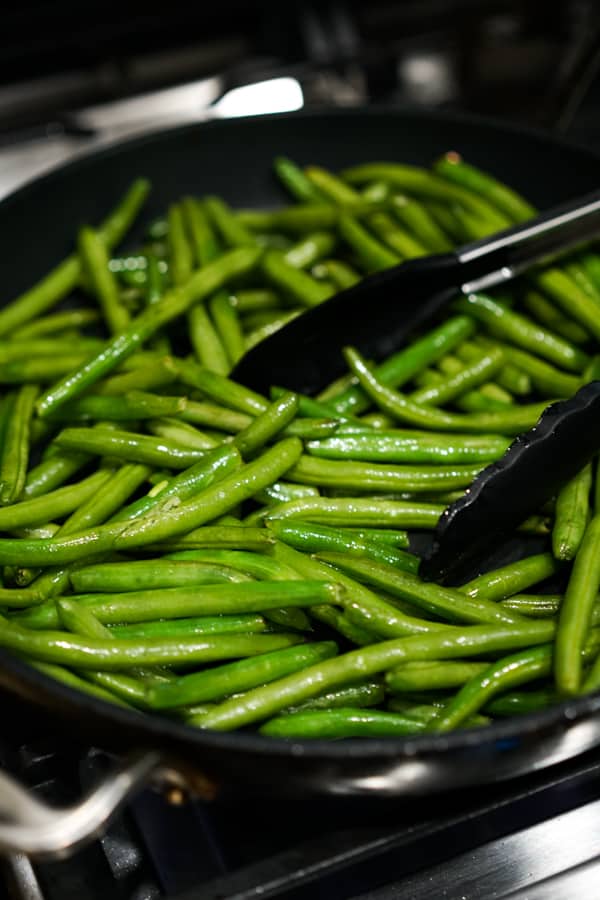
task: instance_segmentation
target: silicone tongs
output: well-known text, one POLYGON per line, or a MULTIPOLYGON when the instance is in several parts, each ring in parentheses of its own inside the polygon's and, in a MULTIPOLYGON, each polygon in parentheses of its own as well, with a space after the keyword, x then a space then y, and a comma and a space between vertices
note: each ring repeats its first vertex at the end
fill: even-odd
MULTIPOLYGON (((245 354, 230 376, 256 390, 267 391, 272 384, 307 393, 317 392, 346 369, 341 351, 347 345, 356 346, 367 358, 380 359, 407 343, 416 330, 425 327, 458 293, 467 294, 502 284, 581 245, 600 234, 600 190, 553 209, 527 223, 458 249, 452 253, 416 259, 370 276, 300 316, 245 354)), ((431 557, 423 561, 420 571, 424 578, 441 581, 451 578, 465 564, 483 556, 500 534, 508 532, 538 508, 600 448, 600 381, 587 384, 572 399, 549 406, 534 429, 518 438, 500 461, 482 471, 465 496, 448 508, 440 520, 431 557)))

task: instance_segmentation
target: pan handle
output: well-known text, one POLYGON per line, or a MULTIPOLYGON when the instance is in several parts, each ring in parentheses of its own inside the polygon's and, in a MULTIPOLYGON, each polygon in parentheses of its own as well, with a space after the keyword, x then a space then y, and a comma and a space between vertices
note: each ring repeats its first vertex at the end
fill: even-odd
POLYGON ((145 753, 129 757, 121 766, 107 776, 86 796, 74 805, 64 808, 51 807, 40 799, 6 772, 0 770, 0 854, 22 853, 28 856, 52 858, 61 858, 68 855, 81 845, 99 834, 108 821, 131 794, 143 786, 157 769, 161 761, 159 754, 145 753))

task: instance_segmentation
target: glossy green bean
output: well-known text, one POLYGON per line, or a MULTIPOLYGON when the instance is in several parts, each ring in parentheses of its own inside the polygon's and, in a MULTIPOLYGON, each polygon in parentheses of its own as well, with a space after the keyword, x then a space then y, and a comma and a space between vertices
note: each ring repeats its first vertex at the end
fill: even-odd
POLYGON ((422 428, 445 431, 458 431, 468 433, 517 434, 534 426, 548 403, 536 403, 512 407, 506 410, 475 414, 456 414, 422 406, 413 402, 403 395, 389 387, 373 372, 359 353, 354 348, 346 348, 345 355, 347 362, 365 390, 381 410, 406 423, 422 428))
POLYGON ((99 302, 102 313, 109 330, 113 334, 120 332, 128 325, 130 318, 128 311, 121 301, 118 283, 113 273, 109 267, 109 260, 106 245, 100 233, 89 227, 84 227, 79 230, 78 241, 78 249, 83 269, 99 302))
POLYGON ((258 393, 214 372, 200 366, 188 359, 184 360, 178 359, 176 363, 176 370, 181 380, 186 384, 199 390, 210 400, 240 412, 255 416, 265 411, 268 406, 268 401, 258 393))
POLYGON ((481 322, 494 336, 506 339, 510 342, 547 360, 556 365, 573 372, 581 372, 589 360, 588 356, 583 351, 551 332, 544 329, 524 316, 508 308, 487 295, 481 294, 469 294, 469 296, 461 298, 456 305, 459 310, 481 322))
MULTIPOLYGON (((330 583, 318 580, 266 581, 251 581, 198 585, 192 584, 179 587, 142 590, 130 590, 119 593, 103 593, 76 595, 74 599, 93 614, 103 625, 146 622, 158 619, 186 618, 195 616, 245 613, 276 609, 284 605, 305 607, 320 603, 339 603, 343 591, 338 584, 333 584, 330 575, 330 583)), ((54 602, 50 601, 12 619, 31 629, 46 629, 56 627, 58 620, 54 602)))
POLYGON ((96 493, 98 489, 106 484, 110 478, 111 473, 110 469, 101 469, 76 484, 60 487, 55 490, 22 501, 0 509, 0 529, 5 531, 21 527, 45 523, 69 514, 84 502, 96 493))
POLYGON ((266 514, 269 520, 283 518, 301 518, 311 522, 340 527, 348 526, 365 527, 391 527, 433 529, 445 508, 443 505, 424 502, 374 500, 366 498, 342 498, 316 497, 292 501, 275 506, 266 514))
POLYGON ((279 156, 275 158, 273 163, 276 174, 287 190, 300 202, 313 203, 321 203, 324 197, 318 188, 293 161, 283 156, 279 156))
POLYGON ((237 311, 228 291, 222 290, 209 299, 208 304, 214 324, 222 345, 225 349, 230 365, 233 366, 245 352, 246 347, 237 311))
POLYGON ((153 638, 133 640, 118 640, 94 638, 83 638, 60 631, 32 632, 13 623, 5 624, 0 631, 0 646, 44 662, 56 663, 80 668, 111 671, 131 668, 140 665, 189 665, 255 655, 290 646, 299 642, 298 635, 265 635, 261 634, 245 635, 236 634, 169 638, 153 638))
POLYGON ((541 553, 524 558, 481 575, 458 588, 459 591, 475 598, 483 597, 487 600, 499 601, 521 592, 553 575, 559 570, 560 566, 550 553, 541 553))
POLYGON ((187 237, 186 232, 183 210, 181 206, 173 203, 168 210, 168 223, 167 242, 169 253, 169 268, 172 281, 176 286, 184 284, 190 277, 193 269, 193 260, 192 249, 187 237))
POLYGON ((271 403, 264 412, 259 414, 246 428, 238 432, 233 442, 244 458, 251 457, 267 443, 279 434, 294 418, 297 412, 299 402, 296 395, 290 392, 271 403))
POLYGON ((237 525, 228 525, 206 526, 197 528, 180 536, 166 541, 159 545, 161 550, 168 553, 174 552, 218 548, 248 550, 269 551, 274 542, 274 536, 264 528, 250 527, 241 524, 237 525))
POLYGON ((255 246, 256 242, 254 236, 241 222, 239 216, 236 216, 228 205, 221 197, 212 196, 204 197, 203 206, 209 219, 228 247, 248 247, 255 246))
POLYGON ((572 343, 579 344, 585 344, 589 339, 589 335, 583 327, 556 308, 550 300, 538 292, 532 290, 526 292, 523 301, 523 305, 532 316, 544 326, 572 343))
POLYGON ((295 707, 288 709, 286 713, 298 712, 303 710, 318 709, 333 709, 341 707, 366 707, 375 706, 383 702, 385 694, 383 684, 378 681, 360 681, 355 684, 322 694, 295 707))
POLYGON ((253 411, 252 415, 208 402, 200 402, 188 399, 185 409, 178 414, 178 418, 191 424, 203 426, 229 433, 236 433, 251 424, 253 418, 257 413, 253 411))
POLYGON ((552 637, 554 629, 550 622, 513 626, 475 626, 457 630, 457 634, 448 631, 387 641, 354 650, 262 687, 250 690, 241 697, 227 700, 213 708, 202 721, 202 727, 220 730, 231 730, 268 718, 289 707, 361 678, 366 678, 410 660, 423 659, 459 658, 547 643, 552 637))
POLYGON ((204 451, 216 447, 219 442, 204 432, 189 424, 172 417, 162 417, 145 421, 146 429, 153 435, 163 438, 167 441, 188 449, 204 451))
POLYGON ((4 424, 3 444, 0 457, 0 504, 12 504, 19 498, 25 486, 29 458, 30 444, 30 426, 35 399, 37 395, 37 387, 33 385, 25 385, 11 398, 7 400, 9 404, 7 417, 4 424))
POLYGON ((584 536, 576 556, 565 595, 560 608, 558 626, 554 651, 554 673, 557 689, 562 694, 576 694, 581 687, 582 675, 582 661, 581 654, 589 631, 593 605, 600 585, 600 516, 596 515, 587 525, 584 536))
MULTIPOLYGON (((271 719, 259 728, 260 733, 272 737, 286 739, 315 739, 330 740, 356 737, 386 737, 401 736, 419 733, 425 729, 425 723, 394 712, 349 707, 341 708, 310 710, 290 713, 271 719)), ((198 723, 203 726, 203 720, 198 723)))
POLYGON ((385 679, 387 690, 400 693, 443 690, 461 686, 488 668, 490 663, 484 662, 478 662, 446 660, 442 662, 431 661, 409 662, 395 668, 387 673, 385 679))
POLYGON ((97 323, 100 318, 100 313, 94 309, 69 309, 38 318, 14 330, 11 334, 12 338, 21 341, 35 339, 52 335, 58 336, 64 333, 69 333, 72 329, 76 329, 97 323))
MULTIPOLYGON (((398 387, 405 383, 429 365, 435 362, 472 334, 475 327, 472 320, 464 316, 457 316, 449 319, 423 337, 415 341, 408 347, 390 356, 375 369, 377 377, 388 386, 398 387)), ((329 407, 339 413, 356 415, 368 408, 370 400, 360 386, 353 386, 328 402, 329 407)))
POLYGON ((200 585, 248 581, 248 577, 226 566, 196 561, 177 561, 162 559, 149 559, 145 560, 129 560, 125 562, 99 563, 77 568, 70 573, 69 579, 72 589, 79 593, 101 592, 105 593, 147 590, 194 585, 200 585))
POLYGON ((382 543, 360 538, 326 526, 308 523, 300 520, 273 519, 267 523, 278 539, 295 548, 309 553, 323 551, 338 551, 383 561, 409 572, 417 572, 420 560, 414 555, 382 543))
POLYGON ((432 253, 443 253, 452 249, 453 244, 424 205, 415 200, 398 194, 392 200, 392 210, 397 217, 416 238, 432 253))
POLYGON ((183 285, 165 293, 161 301, 143 310, 124 331, 112 338, 97 355, 57 384, 39 398, 36 406, 39 415, 43 417, 86 390, 132 353, 166 324, 186 312, 193 304, 216 291, 232 278, 249 270, 256 265, 261 252, 250 248, 240 248, 225 255, 197 272, 183 285))
POLYGON ((270 627, 264 616, 257 614, 225 615, 207 616, 112 626, 110 632, 120 638, 140 638, 200 634, 220 634, 239 633, 244 634, 268 632, 270 627))
POLYGON ((407 601, 426 612, 454 622, 482 623, 493 624, 518 623, 524 621, 523 617, 483 598, 466 597, 457 590, 421 581, 415 574, 400 570, 387 563, 345 555, 329 551, 319 553, 317 557, 372 586, 407 601))
POLYGON ((134 390, 119 396, 96 395, 90 394, 61 407, 47 418, 53 421, 84 422, 94 420, 113 421, 129 421, 174 415, 185 409, 186 398, 179 396, 166 396, 134 390))
POLYGON ((122 706, 127 707, 130 706, 126 701, 100 686, 89 682, 85 679, 75 674, 71 670, 58 665, 37 660, 30 660, 29 664, 42 673, 77 690, 90 695, 105 702, 122 706))
POLYGON ((161 709, 178 707, 215 700, 265 684, 330 658, 338 653, 335 642, 321 642, 313 644, 290 647, 221 666, 204 671, 181 676, 173 682, 151 686, 147 692, 147 701, 152 708, 161 709))
POLYGON ((334 436, 323 440, 307 442, 306 449, 310 455, 331 459, 377 462, 406 463, 463 463, 490 462, 502 456, 511 442, 500 436, 488 436, 456 435, 451 437, 443 433, 436 434, 411 431, 380 431, 362 434, 347 434, 341 425, 334 436))
POLYGON ((481 469, 481 465, 456 464, 444 466, 428 465, 419 467, 414 466, 331 460, 317 458, 305 455, 288 471, 286 477, 292 481, 345 490, 355 490, 363 492, 400 492, 407 491, 413 493, 451 490, 469 486, 481 469))
POLYGON ((330 287, 318 281, 308 274, 290 264, 286 259, 284 254, 275 250, 268 250, 264 255, 262 263, 262 270, 269 281, 278 289, 291 296, 303 306, 310 307, 320 304, 330 296, 332 292, 330 287))
POLYGON ((590 494, 592 485, 592 464, 587 464, 568 482, 561 488, 556 499, 554 524, 552 534, 552 546, 554 556, 560 560, 570 560, 575 557, 583 538, 588 520, 591 514, 590 494))
MULTIPOLYGON (((0 312, 0 335, 10 334, 18 327, 23 325, 49 309, 76 286, 81 274, 81 266, 79 258, 76 254, 71 254, 31 288, 6 305, 0 312)), ((119 242, 137 214, 149 191, 149 183, 144 179, 138 179, 132 185, 115 209, 103 222, 99 230, 106 246, 110 248, 119 242)))
POLYGON ((176 469, 184 469, 203 459, 205 450, 193 450, 162 438, 158 439, 152 436, 118 429, 99 428, 95 429, 73 427, 63 429, 55 439, 58 445, 67 449, 99 455, 105 455, 129 461, 145 463, 152 465, 176 469))
POLYGON ((447 376, 439 383, 420 388, 411 394, 410 398, 413 402, 430 406, 442 406, 479 386, 483 385, 498 373, 504 362, 504 355, 499 348, 489 352, 470 364, 460 368, 456 373, 447 376))

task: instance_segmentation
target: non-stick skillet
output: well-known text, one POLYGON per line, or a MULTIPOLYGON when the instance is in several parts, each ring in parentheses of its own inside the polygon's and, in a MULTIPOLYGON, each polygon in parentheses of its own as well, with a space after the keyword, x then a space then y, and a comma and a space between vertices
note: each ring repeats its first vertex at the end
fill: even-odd
MULTIPOLYGON (((0 204, 0 284, 6 301, 21 292, 70 251, 78 224, 99 219, 133 178, 145 174, 154 184, 147 214, 159 214, 173 198, 186 193, 218 193, 239 206, 269 206, 284 200, 271 175, 271 160, 275 154, 287 154, 302 163, 317 162, 333 168, 381 158, 425 165, 447 149, 458 149, 469 160, 491 171, 523 193, 542 209, 598 187, 600 158, 591 153, 532 132, 458 116, 339 110, 192 125, 143 137, 80 160, 26 186, 0 204)), ((160 761, 182 770, 194 785, 230 783, 261 791, 313 791, 343 794, 413 795, 504 779, 558 762, 600 744, 600 694, 562 704, 543 712, 453 734, 397 739, 333 742, 282 742, 248 733, 221 734, 196 730, 165 719, 129 711, 80 694, 44 676, 6 652, 0 651, 0 685, 52 713, 57 727, 124 754, 146 751, 154 754, 115 786, 105 786, 102 802, 96 802, 95 822, 141 774, 160 761)), ((81 834, 82 814, 76 831, 36 842, 30 831, 0 825, 0 846, 22 846, 26 849, 58 848, 81 834)), ((29 827, 44 827, 44 814, 23 802, 19 794, 7 794, 2 780, 0 784, 0 807, 29 827)))

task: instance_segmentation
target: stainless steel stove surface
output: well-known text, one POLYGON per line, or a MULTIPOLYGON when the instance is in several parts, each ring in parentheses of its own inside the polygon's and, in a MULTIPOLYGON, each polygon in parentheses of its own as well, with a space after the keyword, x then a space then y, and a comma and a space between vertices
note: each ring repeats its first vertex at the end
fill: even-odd
MULTIPOLYGON (((241 17, 244 4, 219 3, 222 15, 195 27, 190 5, 173 0, 170 15, 191 33, 188 47, 157 42, 160 22, 135 19, 136 43, 120 17, 119 36, 106 23, 94 38, 91 27, 86 33, 85 52, 93 52, 94 64, 84 68, 82 49, 68 71, 61 69, 81 34, 58 29, 58 13, 70 5, 64 0, 33 5, 49 18, 38 22, 35 41, 17 60, 19 28, 25 32, 27 5, 8 20, 11 48, 0 37, 0 197, 53 166, 102 145, 143 131, 218 116, 281 111, 307 105, 379 103, 465 109, 555 128, 581 142, 600 150, 600 119, 596 114, 599 89, 600 27, 595 0, 554 0, 541 4, 528 0, 406 0, 402 2, 295 4, 274 16, 272 3, 257 3, 255 17, 241 17)), ((495 900, 502 897, 523 900, 597 900, 600 890, 600 756, 596 755, 484 791, 462 792, 428 800, 360 801, 222 796, 212 803, 146 789, 130 802, 99 840, 59 862, 33 862, 15 855, 4 861, 0 900, 205 900, 269 898, 328 900, 495 900)), ((100 778, 109 760, 103 753, 87 746, 64 742, 49 722, 34 725, 0 697, 8 737, 0 738, 0 763, 54 804, 71 803, 100 778)))

